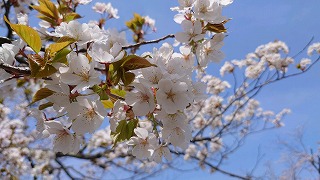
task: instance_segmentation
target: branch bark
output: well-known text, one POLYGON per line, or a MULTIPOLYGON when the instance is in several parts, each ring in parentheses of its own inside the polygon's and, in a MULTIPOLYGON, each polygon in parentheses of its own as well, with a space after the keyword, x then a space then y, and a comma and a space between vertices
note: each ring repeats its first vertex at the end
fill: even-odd
POLYGON ((17 67, 13 66, 0 62, 0 68, 3 69, 12 74, 19 75, 24 75, 28 76, 32 73, 31 72, 29 68, 30 67, 17 67))
POLYGON ((148 44, 157 43, 164 40, 169 38, 173 38, 175 37, 174 34, 171 34, 167 35, 161 38, 153 40, 147 41, 143 41, 135 44, 124 46, 123 45, 122 49, 126 50, 124 49, 136 48, 141 46, 142 45, 148 44))

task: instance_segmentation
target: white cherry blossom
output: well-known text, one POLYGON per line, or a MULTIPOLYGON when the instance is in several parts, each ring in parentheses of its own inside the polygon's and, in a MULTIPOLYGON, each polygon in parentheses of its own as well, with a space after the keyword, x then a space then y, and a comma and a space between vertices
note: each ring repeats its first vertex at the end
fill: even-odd
POLYGON ((112 114, 109 120, 110 126, 111 131, 114 132, 116 131, 116 127, 117 127, 119 121, 124 120, 127 118, 126 113, 129 108, 129 107, 126 102, 119 99, 114 104, 114 106, 112 110, 112 114))
POLYGON ((149 134, 147 130, 146 129, 137 127, 137 128, 134 129, 134 133, 138 136, 135 136, 131 137, 127 144, 131 146, 134 146, 132 150, 132 155, 136 156, 139 159, 145 159, 150 157, 153 151, 153 146, 155 146, 157 142, 157 140, 156 136, 152 133, 149 134))
POLYGON ((222 6, 218 3, 211 0, 198 0, 195 2, 194 9, 194 15, 195 17, 211 23, 214 24, 218 24, 222 22, 222 21, 226 19, 222 15, 222 6))
POLYGON ((58 121, 48 121, 44 123, 47 125, 48 129, 47 129, 50 134, 55 134, 53 151, 54 150, 56 152, 61 152, 64 154, 71 153, 69 152, 77 153, 80 149, 81 140, 80 139, 78 136, 70 132, 70 130, 64 126, 58 121))
POLYGON ((136 116, 143 116, 153 112, 156 106, 154 101, 154 97, 153 93, 150 88, 147 87, 140 83, 133 84, 137 91, 134 91, 126 93, 126 97, 125 97, 127 104, 133 107, 133 111, 136 116))
POLYGON ((100 83, 100 73, 94 70, 94 65, 93 63, 89 63, 89 61, 85 55, 81 54, 77 54, 73 52, 72 52, 68 54, 67 58, 69 61, 69 67, 65 68, 60 66, 59 70, 61 74, 61 81, 66 84, 70 85, 74 85, 76 86, 72 89, 71 93, 75 93, 77 91, 83 91, 96 84, 100 83))
POLYGON ((85 23, 81 24, 80 22, 73 20, 75 21, 71 21, 68 23, 63 22, 56 28, 55 33, 56 31, 55 35, 59 37, 66 36, 76 39, 79 44, 81 45, 86 43, 92 40, 91 35, 90 29, 88 25, 88 24, 85 23))
POLYGON ((197 50, 198 60, 198 62, 201 67, 205 67, 207 66, 209 61, 218 62, 220 62, 224 57, 224 53, 221 51, 220 50, 222 47, 224 43, 223 42, 224 35, 222 34, 217 34, 210 40, 208 40, 201 45, 197 50))
POLYGON ((162 136, 163 138, 168 140, 172 145, 176 147, 180 147, 181 149, 185 149, 187 148, 189 143, 192 138, 191 130, 188 124, 184 123, 183 125, 181 122, 182 126, 176 126, 178 127, 171 126, 167 126, 163 128, 162 132, 162 136))
POLYGON ((152 160, 158 163, 162 163, 162 160, 163 156, 166 160, 170 161, 172 160, 172 156, 168 147, 166 146, 158 145, 155 149, 150 158, 152 160))
POLYGON ((182 43, 188 43, 192 41, 196 42, 204 38, 205 34, 202 33, 202 27, 201 22, 197 20, 198 21, 193 22, 188 20, 183 20, 185 21, 182 21, 181 25, 184 31, 185 32, 179 32, 175 34, 175 36, 176 40, 182 43))
POLYGON ((72 123, 72 129, 78 134, 92 133, 100 127, 104 119, 107 115, 107 111, 106 110, 98 99, 98 97, 94 98, 93 100, 83 97, 78 96, 77 98, 77 102, 71 103, 71 105, 67 107, 67 108, 69 119, 74 120, 72 123))
POLYGON ((187 7, 192 7, 194 2, 196 1, 194 0, 178 0, 180 6, 184 8, 187 7))
POLYGON ((122 51, 122 46, 118 43, 114 43, 112 47, 109 47, 109 44, 110 45, 108 41, 107 42, 97 41, 99 42, 94 42, 88 53, 92 57, 94 61, 101 63, 110 63, 115 62, 123 58, 124 54, 124 51, 122 51))
POLYGON ((157 92, 156 93, 156 97, 157 101, 166 112, 171 114, 175 113, 179 110, 183 110, 189 104, 190 100, 187 93, 188 89, 188 85, 184 82, 172 82, 171 80, 165 79, 161 79, 158 86, 159 88, 157 92))

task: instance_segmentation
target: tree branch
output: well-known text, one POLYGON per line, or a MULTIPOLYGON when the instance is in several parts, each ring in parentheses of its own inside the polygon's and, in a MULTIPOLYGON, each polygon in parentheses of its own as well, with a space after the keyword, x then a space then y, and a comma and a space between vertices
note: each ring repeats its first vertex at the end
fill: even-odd
MULTIPOLYGON (((5 10, 4 17, 5 15, 8 19, 9 17, 11 5, 11 1, 7 1, 7 2, 3 0, 5 10)), ((5 24, 7 28, 8 32, 7 33, 7 38, 12 39, 13 35, 13 32, 10 26, 6 21, 5 24)))
POLYGON ((161 38, 153 40, 147 41, 143 41, 135 44, 124 46, 121 48, 125 50, 126 49, 134 48, 139 47, 142 45, 148 44, 157 43, 164 40, 169 38, 173 38, 175 37, 174 34, 171 34, 167 35, 161 38))
MULTIPOLYGON (((201 160, 201 159, 195 156, 190 156, 191 158, 199 161, 203 163, 208 166, 214 170, 226 175, 236 178, 244 180, 250 180, 251 178, 252 177, 247 177, 246 175, 246 177, 239 175, 229 172, 226 171, 221 169, 218 167, 212 164, 205 160, 201 160)), ((185 155, 185 153, 183 152, 179 152, 171 150, 170 151, 170 152, 175 154, 178 155, 185 155)))
POLYGON ((64 171, 66 174, 70 179, 75 180, 75 179, 70 173, 67 169, 57 157, 55 160, 60 166, 64 171))
POLYGON ((30 67, 16 67, 0 62, 0 68, 5 70, 10 73, 17 75, 25 75, 29 76, 31 73, 30 69, 28 68, 30 67))

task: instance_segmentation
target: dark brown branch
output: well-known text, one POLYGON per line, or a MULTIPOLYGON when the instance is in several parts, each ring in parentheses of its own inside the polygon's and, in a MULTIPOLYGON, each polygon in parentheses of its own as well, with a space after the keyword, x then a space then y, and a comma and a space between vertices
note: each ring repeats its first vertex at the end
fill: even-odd
POLYGON ((136 48, 141 46, 142 45, 148 44, 157 43, 164 40, 169 38, 173 38, 175 37, 174 34, 171 34, 167 35, 161 38, 153 40, 147 41, 143 41, 135 44, 124 46, 123 45, 122 49, 126 50, 124 49, 136 48))
MULTIPOLYGON (((11 1, 7 1, 7 2, 3 0, 5 10, 4 17, 5 15, 8 19, 9 17, 11 6, 11 1)), ((7 38, 12 39, 13 35, 13 32, 9 24, 5 22, 5 24, 7 28, 8 32, 7 33, 7 38)))
POLYGON ((70 173, 67 169, 62 163, 59 159, 56 158, 55 161, 59 164, 62 169, 70 179, 75 180, 75 179, 70 173))
POLYGON ((93 155, 88 155, 77 153, 79 154, 68 154, 56 153, 56 157, 72 157, 82 159, 89 159, 87 160, 96 159, 102 157, 103 157, 104 154, 108 152, 102 152, 104 153, 100 153, 93 155))
MULTIPOLYGON (((214 170, 226 175, 236 178, 244 180, 249 180, 252 178, 250 177, 246 177, 239 175, 229 172, 226 171, 221 169, 218 167, 212 164, 205 160, 201 160, 201 159, 195 156, 190 156, 191 158, 199 161, 203 163, 208 166, 214 170)), ((185 153, 183 152, 179 152, 170 150, 170 152, 175 154, 178 155, 185 155, 185 153)))
POLYGON ((3 69, 12 74, 19 75, 25 75, 29 76, 31 73, 30 69, 28 68, 30 67, 16 67, 0 62, 0 68, 3 69))
POLYGON ((8 38, 4 37, 0 37, 0 45, 4 44, 5 43, 11 44, 11 40, 8 38))

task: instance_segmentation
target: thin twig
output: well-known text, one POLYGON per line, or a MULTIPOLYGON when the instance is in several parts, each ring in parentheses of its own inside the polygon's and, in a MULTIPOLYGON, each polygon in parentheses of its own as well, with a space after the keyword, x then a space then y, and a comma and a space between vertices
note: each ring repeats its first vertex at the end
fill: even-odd
POLYGON ((70 173, 67 169, 57 157, 55 160, 60 166, 64 171, 66 174, 70 179, 75 180, 75 179, 70 173))
POLYGON ((25 75, 29 76, 31 73, 30 69, 28 68, 30 67, 17 67, 13 66, 0 62, 0 68, 5 70, 11 73, 18 75, 25 75))
MULTIPOLYGON (((249 180, 251 179, 250 177, 246 177, 239 175, 229 172, 226 171, 221 169, 218 167, 208 162, 209 161, 202 160, 199 158, 195 156, 189 156, 192 158, 196 160, 201 161, 208 166, 216 171, 217 171, 223 174, 236 178, 245 180, 249 180)), ((179 152, 170 150, 170 152, 175 154, 178 155, 185 155, 185 153, 183 152, 179 152)))
POLYGON ((171 34, 167 35, 161 38, 153 40, 147 41, 143 41, 135 44, 124 46, 121 48, 125 50, 126 49, 134 48, 139 47, 142 45, 148 44, 157 43, 164 40, 169 38, 173 38, 175 37, 174 34, 171 34))

